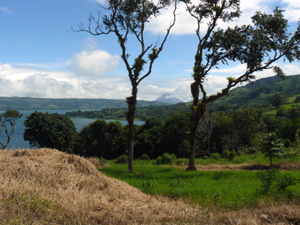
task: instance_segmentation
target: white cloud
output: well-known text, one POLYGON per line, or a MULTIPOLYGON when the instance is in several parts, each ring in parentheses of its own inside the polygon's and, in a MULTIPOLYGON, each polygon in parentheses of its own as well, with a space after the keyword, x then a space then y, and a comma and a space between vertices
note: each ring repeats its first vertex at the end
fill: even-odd
POLYGON ((0 7, 0 11, 4 12, 2 13, 7 13, 8 14, 12 12, 11 10, 10 10, 6 7, 0 7))
MULTIPOLYGON (((285 15, 291 23, 299 20, 300 10, 300 0, 253 0, 249 1, 243 0, 241 3, 241 8, 242 14, 240 18, 235 20, 234 22, 228 23, 219 22, 219 26, 222 28, 232 27, 236 25, 251 24, 251 18, 256 11, 260 11, 268 13, 272 13, 275 6, 280 5, 280 9, 286 10, 285 15)), ((188 12, 186 12, 184 3, 180 3, 178 6, 176 22, 175 26, 172 28, 171 33, 176 35, 189 34, 195 34, 196 26, 196 20, 190 16, 188 12)), ((159 34, 165 34, 167 28, 172 20, 172 6, 168 10, 164 10, 157 18, 153 18, 147 26, 147 30, 152 33, 159 34)), ((203 21, 201 30, 203 31, 207 28, 206 21, 203 21)), ((197 1, 193 0, 193 2, 197 3, 197 1)))
POLYGON ((81 52, 74 55, 70 64, 68 68, 76 74, 76 76, 102 76, 108 72, 114 70, 116 70, 119 65, 120 57, 117 55, 112 55, 105 51, 98 49, 96 42, 92 38, 88 38, 85 43, 85 50, 81 52))
POLYGON ((102 5, 106 4, 107 3, 106 0, 92 0, 102 5))

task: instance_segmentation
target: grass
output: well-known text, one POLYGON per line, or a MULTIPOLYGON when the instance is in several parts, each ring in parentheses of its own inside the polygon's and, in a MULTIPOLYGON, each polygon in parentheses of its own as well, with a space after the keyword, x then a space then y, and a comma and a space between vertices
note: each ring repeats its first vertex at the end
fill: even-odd
MULTIPOLYGON (((300 185, 298 182, 297 186, 289 187, 286 192, 273 195, 264 196, 260 194, 259 190, 261 183, 258 178, 255 171, 243 171, 239 170, 221 171, 185 171, 185 167, 179 167, 167 165, 153 165, 152 161, 146 161, 136 160, 134 167, 134 173, 127 172, 127 164, 120 165, 109 162, 109 166, 98 169, 106 175, 122 180, 145 193, 153 195, 162 195, 176 199, 182 198, 190 202, 196 203, 209 208, 214 207, 226 209, 231 209, 254 208, 261 204, 262 201, 267 202, 294 202, 300 199, 300 185)), ((256 157, 244 155, 236 158, 236 161, 243 163, 245 162, 256 163, 265 163, 268 161, 261 155, 257 155, 256 157)), ((228 160, 197 159, 195 164, 203 165, 207 165, 211 163, 227 165, 231 162, 228 160)), ((300 170, 293 171, 283 171, 284 174, 288 173, 300 180, 300 170)), ((180 162, 186 164, 187 159, 181 159, 180 162)))
MULTIPOLYGON (((256 203, 251 197, 259 199, 260 194, 254 191, 260 185, 253 171, 209 171, 185 172, 183 168, 166 165, 154 166, 151 161, 135 161, 135 173, 128 173, 126 165, 116 165, 109 161, 110 166, 101 169, 139 188, 135 188, 122 181, 108 177, 97 171, 96 166, 100 165, 96 159, 87 159, 50 149, 43 149, 7 151, 6 150, 0 152, 0 213, 0 225, 13 224, 88 224, 92 225, 101 224, 215 224, 265 224, 260 218, 260 214, 266 214, 272 223, 295 224, 300 223, 300 205, 292 204, 287 200, 285 194, 276 200, 268 196, 256 203), (152 194, 148 195, 139 190, 152 194), (242 210, 228 210, 228 209, 241 209, 242 210), (165 195, 172 198, 160 196, 165 195)), ((295 193, 292 197, 297 200, 299 186, 294 186, 290 193, 295 193)), ((294 176, 300 177, 298 172, 293 172, 294 176)))

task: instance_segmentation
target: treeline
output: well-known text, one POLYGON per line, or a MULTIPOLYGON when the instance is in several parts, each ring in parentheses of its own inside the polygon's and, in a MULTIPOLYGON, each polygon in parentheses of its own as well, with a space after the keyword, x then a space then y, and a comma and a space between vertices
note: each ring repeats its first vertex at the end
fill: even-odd
POLYGON ((270 98, 275 95, 280 94, 287 98, 292 97, 299 94, 300 90, 300 75, 295 75, 291 76, 287 76, 285 80, 283 80, 276 76, 273 77, 263 78, 245 86, 236 88, 230 91, 230 94, 221 98, 214 102, 209 106, 210 109, 216 111, 221 111, 236 110, 239 108, 243 107, 247 108, 252 107, 264 107, 268 106, 270 98))
MULTIPOLYGON (((137 107, 136 114, 136 116, 135 116, 137 120, 145 120, 151 117, 157 117, 165 119, 169 118, 173 115, 177 114, 178 113, 183 113, 191 111, 187 103, 179 103, 173 105, 155 106, 141 107, 137 107)), ((125 108, 121 109, 111 108, 104 108, 106 109, 98 110, 87 111, 77 110, 79 111, 66 112, 65 116, 70 117, 92 118, 105 119, 111 119, 124 120, 127 109, 125 108)))
MULTIPOLYGON (((252 108, 247 109, 243 108, 239 109, 232 113, 217 112, 208 114, 200 121, 197 133, 197 140, 196 157, 209 157, 218 155, 253 154, 258 153, 263 149, 265 141, 270 133, 274 133, 286 148, 297 147, 300 143, 300 107, 288 109, 279 109, 275 116, 264 114, 263 110, 252 108)), ((75 129, 70 128, 72 121, 63 115, 35 112, 25 122, 26 129, 24 134, 25 140, 29 140, 32 145, 38 145, 42 147, 50 147, 76 154, 88 157, 93 156, 102 157, 108 159, 114 159, 124 154, 127 154, 127 135, 128 131, 127 126, 123 126, 117 121, 108 123, 103 120, 97 120, 85 127, 79 132, 75 132, 75 129), (60 145, 53 145, 55 139, 59 139, 60 145), (71 134, 65 134, 65 132, 71 131, 71 134), (64 141, 62 137, 69 137, 64 141), (67 126, 69 129, 62 129, 67 126)), ((171 118, 166 119, 154 117, 146 119, 145 124, 140 126, 135 125, 135 148, 134 157, 138 158, 145 154, 154 159, 166 153, 174 154, 178 158, 183 158, 188 157, 189 145, 190 117, 190 113, 174 113, 171 118)))
MULTIPOLYGON (((127 106, 126 101, 127 100, 113 99, 60 99, 40 98, 20 97, 0 97, 0 110, 7 110, 11 109, 16 110, 75 110, 79 109, 84 110, 92 110, 106 108, 123 108, 127 106)), ((166 105, 167 103, 158 102, 154 101, 149 101, 139 100, 137 104, 140 107, 144 107, 152 105, 166 105)))

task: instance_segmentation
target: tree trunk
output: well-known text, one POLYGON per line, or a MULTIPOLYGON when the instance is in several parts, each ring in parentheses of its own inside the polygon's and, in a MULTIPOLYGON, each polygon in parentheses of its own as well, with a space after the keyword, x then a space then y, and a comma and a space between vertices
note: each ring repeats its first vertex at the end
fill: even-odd
POLYGON ((204 116, 206 109, 206 102, 203 101, 199 103, 198 97, 199 95, 199 91, 198 86, 195 92, 195 89, 196 83, 193 83, 191 86, 193 98, 194 99, 193 104, 192 114, 191 119, 191 125, 190 144, 190 150, 189 165, 187 169, 188 170, 196 170, 195 163, 196 140, 196 132, 200 119, 204 116))
POLYGON ((133 172, 133 159, 134 141, 134 120, 136 108, 137 89, 137 85, 135 84, 133 85, 132 86, 132 96, 127 98, 128 110, 126 117, 126 118, 128 122, 129 131, 128 138, 128 148, 129 146, 128 153, 128 170, 129 172, 133 172))
POLYGON ((197 170, 195 166, 195 158, 196 142, 196 131, 197 125, 196 127, 192 127, 191 129, 190 140, 190 152, 189 161, 189 165, 187 169, 188 170, 192 170, 196 171, 197 170))

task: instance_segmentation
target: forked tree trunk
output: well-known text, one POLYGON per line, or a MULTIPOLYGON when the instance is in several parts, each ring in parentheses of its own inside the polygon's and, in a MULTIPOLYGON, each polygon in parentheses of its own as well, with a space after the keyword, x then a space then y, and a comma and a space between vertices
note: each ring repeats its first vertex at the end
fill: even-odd
POLYGON ((128 110, 126 117, 126 118, 128 122, 129 131, 128 136, 128 170, 129 172, 133 172, 133 159, 134 141, 134 120, 136 107, 137 89, 137 85, 132 85, 132 96, 127 98, 128 110))

